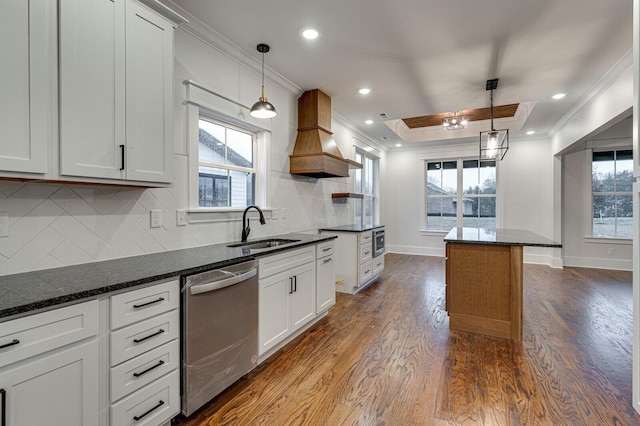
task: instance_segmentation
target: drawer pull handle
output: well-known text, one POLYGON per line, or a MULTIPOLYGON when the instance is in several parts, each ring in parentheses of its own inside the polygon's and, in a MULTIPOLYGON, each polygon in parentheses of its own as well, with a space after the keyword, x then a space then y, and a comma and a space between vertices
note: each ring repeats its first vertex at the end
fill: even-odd
POLYGON ((331 247, 326 247, 328 248, 325 248, 321 251, 326 252, 331 250, 331 247))
POLYGON ((365 255, 369 255, 370 253, 371 252, 367 251, 366 250, 365 255))
POLYGON ((160 400, 158 404, 146 412, 139 416, 135 416, 132 418, 136 421, 138 421, 140 420, 163 405, 164 405, 164 401, 160 400))
POLYGON ((159 335, 165 332, 163 331, 165 330, 161 329, 159 331, 148 336, 138 339, 134 339, 133 342, 136 343, 140 343, 147 340, 151 338, 159 335))
POLYGON ((6 426, 6 390, 4 389, 0 389, 1 403, 1 408, 2 412, 1 417, 1 426, 6 426))
POLYGON ((161 302, 165 300, 165 299, 161 297, 157 299, 152 301, 137 305, 133 305, 133 308, 136 309, 147 306, 153 304, 161 302))
POLYGON ((0 349, 2 349, 19 344, 21 342, 17 339, 15 339, 11 342, 3 345, 0 345, 0 349))
POLYGON ((366 270, 365 273, 366 274, 370 273, 370 270, 366 270))
POLYGON ((164 364, 164 361, 162 360, 161 359, 158 363, 152 366, 141 372, 137 373, 133 373, 133 376, 137 378, 159 367, 164 364))
POLYGON ((332 261, 332 258, 327 258, 329 259, 325 259, 323 262, 323 264, 325 264, 332 261))

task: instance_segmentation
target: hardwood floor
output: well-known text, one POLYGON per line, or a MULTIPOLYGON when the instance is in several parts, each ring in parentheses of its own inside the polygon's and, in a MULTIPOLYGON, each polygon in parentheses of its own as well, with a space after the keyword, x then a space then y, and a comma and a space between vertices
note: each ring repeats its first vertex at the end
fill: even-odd
POLYGON ((444 302, 444 260, 440 258, 389 254, 385 258, 385 270, 379 282, 357 295, 338 294, 337 304, 330 309, 328 316, 231 387, 182 425, 430 425, 468 424, 475 425, 640 425, 640 417, 631 406, 632 318, 631 273, 578 268, 552 269, 545 266, 524 265, 524 326, 522 343, 463 332, 449 332, 444 302))

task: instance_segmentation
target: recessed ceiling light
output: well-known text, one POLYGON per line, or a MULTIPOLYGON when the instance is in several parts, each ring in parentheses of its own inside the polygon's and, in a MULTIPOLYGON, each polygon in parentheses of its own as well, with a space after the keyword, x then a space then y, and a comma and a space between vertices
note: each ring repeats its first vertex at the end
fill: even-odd
POLYGON ((397 143, 396 142, 395 147, 400 147, 403 145, 401 143, 397 143))
POLYGON ((530 130, 526 132, 527 135, 531 135, 535 134, 535 131, 534 130, 530 130))
POLYGON ((363 95, 369 94, 371 90, 372 89, 366 88, 360 88, 358 92, 363 95))
POLYGON ((552 96, 552 98, 556 100, 558 100, 563 98, 567 95, 564 93, 559 93, 552 96))
POLYGON ((373 124, 373 120, 369 119, 364 122, 369 125, 372 124, 373 124))
POLYGON ((319 34, 320 33, 316 30, 312 28, 306 28, 301 31, 302 36, 306 39, 311 40, 318 38, 319 34))

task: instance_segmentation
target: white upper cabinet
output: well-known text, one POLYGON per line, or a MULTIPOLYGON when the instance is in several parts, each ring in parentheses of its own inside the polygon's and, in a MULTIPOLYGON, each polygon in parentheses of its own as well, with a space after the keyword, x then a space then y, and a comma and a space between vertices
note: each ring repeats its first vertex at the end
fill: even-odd
POLYGON ((171 182, 173 173, 173 118, 172 114, 173 30, 171 23, 150 12, 145 8, 133 2, 128 2, 126 13, 126 104, 127 170, 127 178, 141 181, 162 182, 171 182))
POLYGON ((48 170, 48 150, 52 124, 52 78, 54 65, 53 60, 53 37, 55 25, 55 4, 50 0, 1 0, 0 5, 0 55, 2 62, 0 69, 0 170, 19 172, 45 174, 48 170))
POLYGON ((59 60, 60 76, 60 175, 148 182, 171 183, 173 179, 172 100, 173 40, 173 24, 132 0, 60 0, 59 60))

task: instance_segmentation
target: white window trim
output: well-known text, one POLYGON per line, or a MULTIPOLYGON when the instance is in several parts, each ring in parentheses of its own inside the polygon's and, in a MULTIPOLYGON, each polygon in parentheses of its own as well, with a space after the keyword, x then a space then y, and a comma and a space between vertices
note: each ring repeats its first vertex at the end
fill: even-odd
POLYGON ((219 207, 215 208, 199 206, 198 184, 199 166, 199 120, 202 115, 238 126, 257 133, 256 159, 258 158, 256 166, 256 204, 270 217, 272 208, 269 204, 269 183, 271 133, 270 129, 259 127, 252 122, 245 121, 243 115, 239 113, 239 118, 234 118, 218 111, 209 105, 203 105, 205 101, 199 100, 199 102, 186 101, 186 121, 185 119, 188 163, 187 167, 188 185, 188 223, 222 222, 237 221, 241 220, 245 207, 219 207))
MULTIPOLYGON (((427 169, 427 162, 434 162, 439 161, 443 162, 452 161, 457 161, 457 166, 458 180, 462 179, 462 163, 466 160, 478 160, 478 155, 470 156, 469 155, 463 156, 457 155, 452 157, 436 156, 419 156, 418 165, 420 169, 419 175, 422 176, 419 187, 420 191, 418 197, 420 201, 420 227, 418 230, 419 234, 425 236, 445 236, 451 230, 435 230, 427 228, 426 205, 427 196, 426 191, 427 169)), ((502 208, 503 206, 501 192, 501 186, 499 177, 500 161, 496 161, 496 228, 501 228, 502 224, 502 208)), ((462 217, 456 216, 456 227, 462 227, 462 217)), ((457 196, 459 204, 464 194, 458 193, 457 196)))
MULTIPOLYGON (((361 193, 364 197, 362 203, 362 218, 364 219, 365 200, 367 199, 367 196, 372 197, 374 201, 374 209, 372 221, 374 225, 380 223, 380 159, 379 152, 374 148, 369 149, 364 148, 359 145, 354 144, 354 159, 356 154, 360 154, 364 157, 372 158, 374 162, 373 178, 374 184, 374 190, 373 194, 369 194, 361 193)), ((362 174, 362 178, 364 181, 365 169, 365 164, 363 164, 362 174)), ((352 178, 352 185, 355 189, 355 172, 352 178)), ((362 143, 355 138, 353 139, 356 141, 362 143)), ((355 217, 355 210, 354 215, 355 217)))
MULTIPOLYGON (((589 185, 585 185, 585 197, 586 201, 585 205, 588 207, 587 216, 588 220, 586 221, 585 226, 583 241, 590 244, 613 244, 628 245, 632 244, 633 238, 605 237, 593 236, 593 191, 592 182, 593 156, 594 148, 586 148, 585 153, 586 157, 585 178, 589 185)), ((599 144, 595 151, 605 151, 632 150, 632 146, 628 145, 629 138, 611 140, 607 143, 599 144)))

